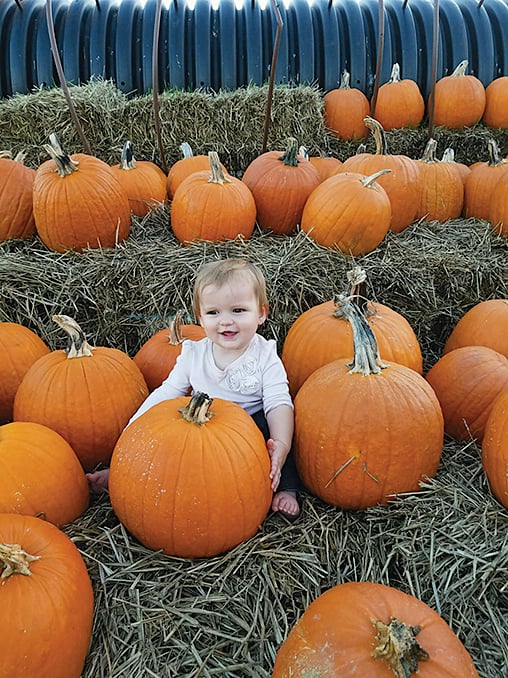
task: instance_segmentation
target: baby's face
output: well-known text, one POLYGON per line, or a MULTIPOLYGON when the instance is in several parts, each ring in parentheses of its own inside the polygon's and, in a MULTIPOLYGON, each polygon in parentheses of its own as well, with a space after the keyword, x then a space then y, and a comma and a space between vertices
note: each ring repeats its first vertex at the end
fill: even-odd
POLYGON ((200 315, 199 320, 207 335, 213 343, 219 346, 224 350, 230 350, 236 353, 242 352, 247 346, 259 327, 267 317, 267 310, 260 307, 251 281, 239 275, 231 283, 218 287, 214 285, 208 285, 203 290, 200 301, 200 315))

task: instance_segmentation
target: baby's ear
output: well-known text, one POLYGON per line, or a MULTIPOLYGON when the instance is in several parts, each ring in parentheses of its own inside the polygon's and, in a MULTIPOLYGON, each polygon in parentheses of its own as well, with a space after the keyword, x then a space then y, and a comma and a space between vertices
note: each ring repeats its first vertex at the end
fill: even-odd
POLYGON ((264 323, 268 316, 269 309, 268 305, 261 305, 259 311, 259 315, 258 324, 260 325, 264 323))

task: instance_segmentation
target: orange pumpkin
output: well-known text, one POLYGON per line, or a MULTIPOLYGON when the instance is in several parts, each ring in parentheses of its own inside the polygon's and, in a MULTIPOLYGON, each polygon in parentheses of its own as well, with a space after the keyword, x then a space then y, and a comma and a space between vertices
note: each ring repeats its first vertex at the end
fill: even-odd
POLYGON ((437 159, 435 153, 437 142, 433 139, 429 139, 422 158, 418 160, 421 179, 421 191, 417 216, 428 221, 434 220, 442 222, 459 217, 462 211, 464 200, 464 185, 462 178, 450 164, 437 159))
POLYGON ((341 76, 341 80, 338 88, 328 91, 324 96, 324 119, 326 127, 337 137, 343 140, 363 139, 367 131, 364 122, 364 118, 369 115, 370 105, 366 95, 359 89, 350 87, 350 74, 345 69, 341 76))
MULTIPOLYGON (((290 328, 284 341, 282 352, 282 359, 287 373, 291 393, 294 397, 305 380, 319 368, 335 360, 353 355, 353 335, 351 325, 343 315, 342 308, 345 302, 345 298, 337 298, 317 305, 307 310, 298 317, 290 328)), ((380 353, 386 360, 407 366, 422 374, 422 354, 418 340, 412 328, 406 319, 388 306, 375 302, 365 302, 364 314, 375 335, 380 353)))
POLYGON ((33 213, 33 186, 35 174, 35 170, 23 164, 24 154, 19 152, 14 159, 9 151, 2 151, 0 155, 0 242, 13 238, 28 238, 35 233, 35 223, 33 213))
POLYGON ((150 392, 157 388, 169 374, 181 352, 182 345, 185 340, 200 340, 206 336, 204 330, 200 325, 188 324, 182 324, 182 312, 177 312, 171 322, 169 328, 163 329, 156 333, 145 342, 136 354, 133 359, 141 371, 144 377, 150 392))
POLYGON ((321 182, 336 174, 343 163, 337 157, 328 156, 321 152, 318 156, 309 156, 308 161, 314 166, 318 173, 321 182))
MULTIPOLYGON (((436 81, 434 95, 434 114, 433 121, 436 126, 442 126, 452 129, 458 129, 476 124, 483 116, 486 104, 486 95, 483 83, 473 75, 466 75, 468 60, 463 60, 450 75, 445 76, 436 81)), ((432 103, 429 97, 428 106, 429 113, 432 103)))
POLYGON ((342 358, 327 364, 313 372, 300 388, 294 400, 295 414, 295 458, 300 477, 307 488, 325 502, 346 509, 362 509, 379 504, 386 504, 395 494, 418 491, 423 478, 433 477, 437 470, 443 445, 443 419, 437 397, 423 377, 410 368, 394 363, 383 363, 379 357, 374 334, 357 306, 349 301, 342 310, 353 326, 354 344, 354 359, 342 358))
POLYGON ((438 397, 443 412, 446 433, 458 441, 464 441, 475 437, 480 443, 483 437, 486 422, 496 397, 508 389, 508 358, 485 346, 465 346, 451 351, 440 358, 427 373, 426 378, 438 397))
POLYGON ((73 249, 79 252, 86 248, 111 248, 129 236, 131 213, 128 198, 109 165, 98 158, 85 154, 79 153, 69 156, 64 152, 56 135, 52 134, 50 138, 50 145, 44 146, 53 159, 43 162, 36 171, 33 189, 33 209, 37 232, 44 244, 53 251, 61 252, 73 249))
POLYGON ((41 357, 49 353, 50 349, 40 337, 28 328, 18 323, 6 322, 0 322, 0 352, 2 356, 0 363, 0 424, 11 421, 13 416, 13 404, 18 387, 29 368, 41 357))
POLYGON ((457 348, 477 345, 486 346, 500 353, 508 359, 508 299, 489 299, 476 304, 462 316, 454 327, 444 346, 443 353, 448 353, 457 348))
POLYGON ((134 215, 141 217, 145 216, 153 207, 166 202, 166 175, 155 163, 148 161, 139 161, 134 158, 131 141, 126 141, 122 150, 120 163, 112 167, 113 172, 128 198, 130 207, 134 215))
POLYGON ((79 678, 82 673, 92 634, 94 598, 92 586, 85 564, 77 548, 67 535, 54 525, 37 517, 0 513, 0 565, 1 577, 0 596, 3 627, 0 639, 1 675, 10 678, 26 678, 31 675, 40 678, 79 678))
POLYGON ((35 515, 42 514, 44 518, 60 527, 66 525, 82 515, 88 506, 89 500, 89 487, 83 468, 69 444, 53 430, 39 424, 27 422, 13 422, 0 427, 0 513, 20 513, 26 515, 35 515))
POLYGON ((482 443, 482 465, 488 479, 492 493, 504 507, 508 509, 508 391, 501 395, 495 400, 485 426, 485 433, 482 443))
POLYGON ((492 194, 498 180, 508 169, 508 161, 502 158, 497 142, 491 138, 488 141, 488 152, 489 158, 487 162, 476 162, 471 167, 470 174, 465 183, 464 204, 464 216, 488 220, 490 216, 492 194))
POLYGON ((508 237, 508 172, 504 171, 497 181, 491 195, 491 202, 489 214, 489 219, 495 232, 505 237, 508 237))
POLYGON ((359 256, 373 251, 381 242, 389 230, 392 214, 390 199, 385 190, 376 180, 391 170, 381 170, 368 177, 356 172, 340 172, 331 177, 314 189, 306 201, 301 218, 301 229, 322 246, 334 247, 351 256, 359 256))
POLYGON ((463 163, 459 162, 455 160, 455 152, 453 148, 447 147, 443 152, 441 160, 443 162, 448 162, 453 169, 460 177, 464 185, 467 179, 471 172, 471 167, 463 163))
POLYGON ((275 151, 268 151, 255 158, 248 166, 242 178, 253 194, 257 211, 257 222, 262 229, 269 230, 277 234, 291 234, 300 223, 304 206, 309 195, 320 183, 318 171, 308 160, 298 154, 298 141, 294 138, 289 138, 285 152, 275 151))
POLYGON ((395 63, 392 68, 390 80, 379 87, 373 116, 382 126, 385 131, 407 127, 418 127, 422 121, 425 113, 425 104, 419 86, 413 79, 401 79, 399 63, 395 63))
POLYGON ((92 348, 87 342, 79 325, 71 318, 61 315, 52 318, 69 336, 69 346, 67 350, 55 350, 38 360, 28 371, 18 389, 14 403, 14 420, 37 422, 55 430, 69 443, 86 471, 92 471, 99 463, 108 464, 116 441, 131 417, 148 395, 148 389, 140 371, 131 358, 118 349, 103 347, 92 348))
POLYGON ((400 232, 412 223, 416 217, 421 189, 421 183, 419 167, 416 161, 404 155, 394 155, 389 153, 385 132, 380 124, 371 117, 365 117, 365 124, 372 131, 377 149, 374 154, 363 152, 347 158, 343 163, 339 172, 358 172, 367 176, 384 169, 391 169, 390 173, 379 177, 377 181, 385 190, 390 199, 392 215, 389 229, 394 232, 400 232))
POLYGON ((122 434, 115 448, 111 462, 109 481, 110 498, 115 513, 128 530, 147 547, 171 555, 188 558, 212 556, 228 550, 253 536, 266 516, 272 501, 269 474, 270 462, 263 436, 251 417, 238 404, 218 399, 212 401, 207 395, 197 393, 192 399, 180 397, 157 404, 133 421, 122 434))
POLYGON ((422 678, 436 678, 440 676, 453 676, 459 678, 478 678, 478 673, 467 650, 442 617, 419 599, 387 585, 368 582, 349 582, 334 586, 314 600, 295 624, 277 653, 272 678, 287 678, 308 676, 388 678, 417 675, 422 678))
POLYGON ((501 129, 508 129, 508 111, 506 103, 508 99, 508 75, 503 75, 491 81, 486 88, 486 103, 483 115, 483 122, 489 127, 501 129))
MULTIPOLYGON (((192 174, 199 171, 208 171, 210 167, 210 162, 208 154, 202 154, 194 155, 191 147, 187 142, 183 142, 180 147, 183 157, 172 165, 168 173, 167 180, 167 197, 172 200, 176 190, 183 180, 192 174)), ((222 173, 227 173, 225 166, 221 164, 222 173)))
POLYGON ((218 242, 239 237, 247 239, 252 235, 256 220, 256 206, 254 198, 248 187, 240 180, 223 172, 216 152, 212 151, 209 154, 209 167, 207 171, 196 172, 184 179, 175 192, 171 206, 171 227, 179 242, 184 244, 198 240, 218 242))

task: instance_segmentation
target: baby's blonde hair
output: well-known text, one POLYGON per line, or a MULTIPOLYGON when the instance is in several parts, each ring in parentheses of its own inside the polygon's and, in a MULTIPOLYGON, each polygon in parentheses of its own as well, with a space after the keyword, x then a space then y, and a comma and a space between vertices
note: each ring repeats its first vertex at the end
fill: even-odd
POLYGON ((257 266, 245 259, 237 258, 231 258, 222 260, 213 261, 205 264, 199 268, 194 284, 193 297, 194 312, 197 319, 200 315, 200 298, 205 287, 212 285, 219 287, 229 283, 237 276, 243 276, 251 280, 258 303, 260 308, 264 308, 268 309, 268 302, 265 279, 261 271, 257 266))

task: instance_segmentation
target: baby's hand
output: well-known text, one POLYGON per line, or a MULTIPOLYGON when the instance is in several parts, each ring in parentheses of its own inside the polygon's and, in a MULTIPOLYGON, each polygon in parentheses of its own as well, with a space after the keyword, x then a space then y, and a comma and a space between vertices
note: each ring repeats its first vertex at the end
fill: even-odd
POLYGON ((279 484, 281 476, 281 470, 287 456, 288 451, 285 444, 281 441, 269 438, 267 442, 267 448, 271 461, 271 468, 269 476, 271 479, 271 486, 272 492, 276 490, 279 484))
POLYGON ((103 469, 90 473, 85 473, 89 483, 90 491, 95 494, 107 492, 108 488, 109 473, 109 469, 103 469))

